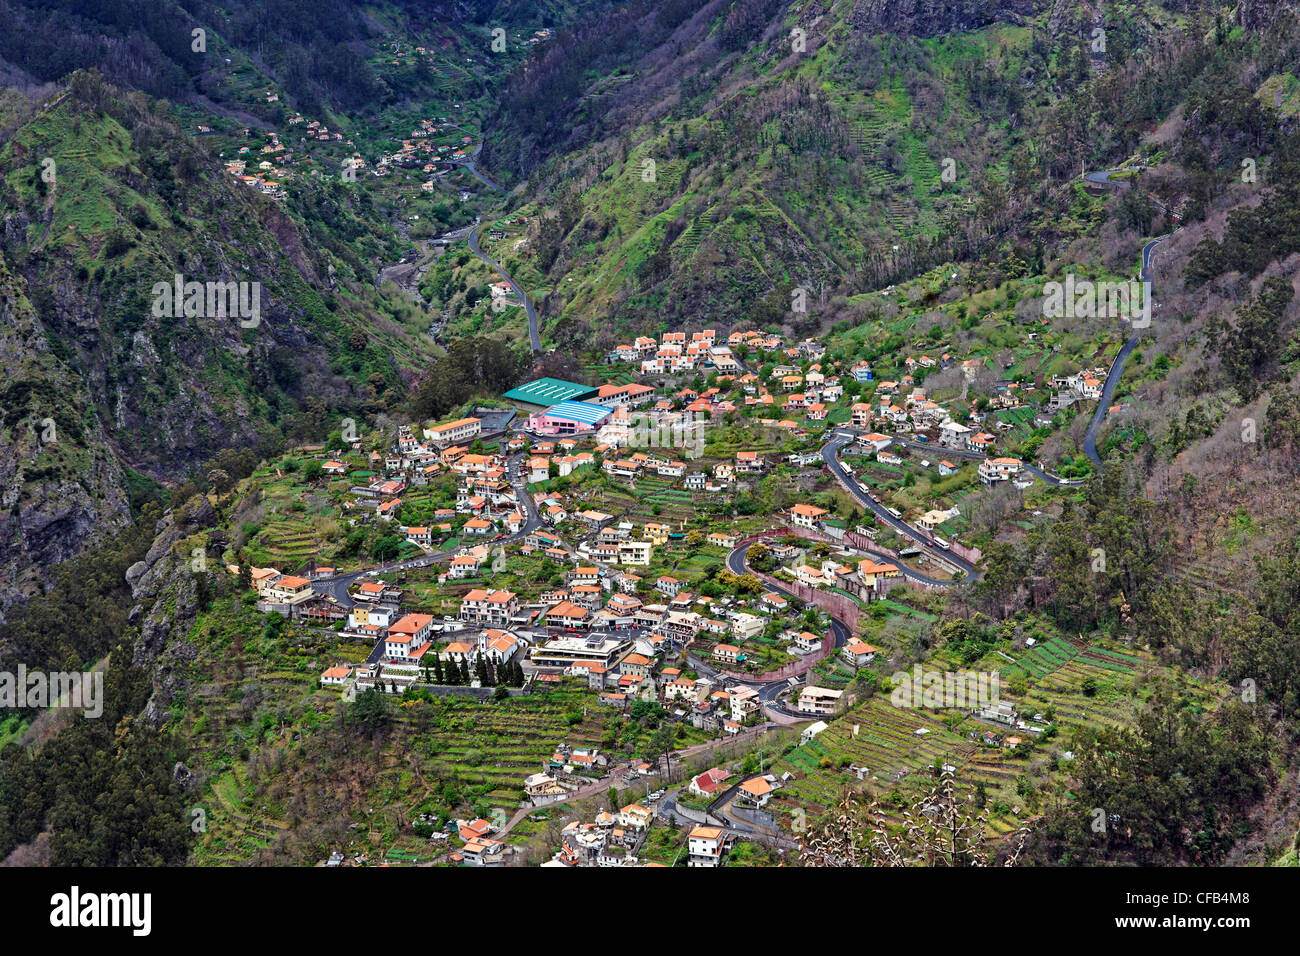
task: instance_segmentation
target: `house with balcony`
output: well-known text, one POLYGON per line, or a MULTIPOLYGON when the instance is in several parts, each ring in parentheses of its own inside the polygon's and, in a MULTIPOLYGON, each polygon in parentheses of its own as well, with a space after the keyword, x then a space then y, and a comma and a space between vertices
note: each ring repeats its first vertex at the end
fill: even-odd
POLYGON ((1021 472, 1023 465, 1019 459, 1001 457, 988 459, 980 462, 978 469, 978 474, 981 481, 986 484, 991 484, 1012 479, 1021 472))
POLYGON ((515 593, 504 589, 491 589, 475 588, 468 592, 463 599, 458 614, 460 620, 473 625, 498 628, 506 627, 519 611, 519 602, 515 593))
POLYGON ((726 843, 726 833, 722 828, 706 826, 696 826, 690 832, 688 838, 688 867, 720 867, 726 843))

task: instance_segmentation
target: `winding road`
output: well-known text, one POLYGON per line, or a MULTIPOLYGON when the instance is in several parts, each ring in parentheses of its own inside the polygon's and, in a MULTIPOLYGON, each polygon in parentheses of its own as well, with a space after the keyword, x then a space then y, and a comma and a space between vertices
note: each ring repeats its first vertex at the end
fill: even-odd
POLYGON ((479 244, 479 237, 486 224, 481 224, 470 232, 468 238, 469 247, 474 254, 500 274, 523 303, 528 320, 530 344, 532 351, 536 353, 542 350, 540 339, 537 314, 534 305, 517 282, 504 269, 501 264, 482 251, 479 244))
MULTIPOLYGON (((1085 454, 1101 471, 1102 460, 1097 450, 1097 436, 1109 412, 1115 391, 1122 376, 1125 363, 1140 342, 1140 333, 1135 331, 1123 344, 1108 373, 1096 408, 1084 437, 1083 446, 1085 454)), ((1110 178, 1116 173, 1135 171, 1140 167, 1124 167, 1103 171, 1086 173, 1084 179, 1091 184, 1110 187, 1123 185, 1110 178)), ((1150 268, 1155 248, 1171 234, 1167 234, 1148 241, 1143 247, 1140 279, 1144 282, 1151 282, 1150 268)))
MULTIPOLYGON (((534 353, 542 351, 537 313, 533 304, 517 281, 495 260, 482 251, 480 244, 480 235, 486 224, 481 224, 469 232, 467 239, 470 250, 479 258, 500 274, 523 303, 528 320, 530 345, 534 353)), ((459 161, 445 160, 443 162, 465 168, 477 179, 492 190, 504 193, 504 188, 484 176, 477 168, 476 161, 483 145, 481 141, 468 160, 459 161)))
MULTIPOLYGON (((934 560, 953 565, 963 571, 968 579, 979 578, 979 573, 971 562, 950 551, 934 548, 929 537, 893 515, 885 506, 863 491, 851 475, 846 472, 838 457, 839 451, 855 440, 854 436, 846 432, 835 432, 830 441, 820 449, 820 453, 825 463, 842 487, 859 503, 870 510, 878 519, 899 533, 909 538, 925 549, 927 556, 934 560)), ((900 570, 905 578, 932 587, 950 587, 954 582, 935 579, 900 565, 900 570)))

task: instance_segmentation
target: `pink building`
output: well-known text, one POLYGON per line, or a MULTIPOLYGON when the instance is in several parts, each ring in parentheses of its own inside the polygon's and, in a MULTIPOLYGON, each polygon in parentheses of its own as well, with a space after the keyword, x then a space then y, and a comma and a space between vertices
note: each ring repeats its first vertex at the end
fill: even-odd
POLYGON ((576 401, 565 401, 529 417, 528 431, 544 435, 567 435, 588 433, 599 429, 613 413, 613 409, 592 403, 576 401))

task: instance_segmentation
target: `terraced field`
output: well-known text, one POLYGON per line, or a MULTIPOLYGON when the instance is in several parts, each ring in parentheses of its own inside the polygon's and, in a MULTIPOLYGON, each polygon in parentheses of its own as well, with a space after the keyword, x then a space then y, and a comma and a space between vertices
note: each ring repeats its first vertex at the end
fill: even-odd
POLYGON ((270 521, 259 534, 255 543, 258 555, 264 556, 264 562, 277 567, 297 567, 320 552, 318 539, 310 522, 306 518, 295 516, 278 516, 270 521))
MULTIPOLYGON (((865 788, 882 795, 898 787, 909 793, 930 786, 935 761, 953 765, 958 786, 970 789, 982 784, 991 809, 990 830, 994 836, 1012 832, 1023 822, 1025 800, 1018 791, 1034 757, 1017 757, 1010 749, 983 745, 971 736, 990 730, 1001 735, 1009 731, 994 724, 962 716, 955 711, 931 711, 894 707, 886 696, 878 696, 852 708, 809 743, 794 750, 777 763, 776 773, 790 772, 797 777, 782 789, 775 805, 786 814, 801 810, 814 821, 849 788, 865 788), (861 781, 846 768, 850 764, 869 770, 861 781), (918 736, 917 729, 930 731, 918 736)), ((1015 702, 1022 715, 1050 712, 1059 729, 1055 744, 1038 750, 1038 759, 1049 749, 1065 750, 1076 731, 1131 726, 1139 703, 1133 696, 1134 677, 1155 665, 1146 652, 1098 646, 1052 634, 1000 669, 1004 677, 1029 680, 1028 690, 1015 702)), ((957 666, 940 655, 931 661, 931 667, 957 666)), ((897 612, 924 613, 882 601, 897 612)))
POLYGON ((1018 659, 1016 664, 1004 667, 1001 672, 1005 676, 1009 676, 1017 668, 1035 679, 1044 677, 1063 666, 1079 653, 1079 647, 1061 637, 1056 636, 1045 642, 1038 643, 1018 659))
POLYGON ((775 765, 774 773, 793 772, 798 778, 785 786, 778 795, 780 805, 788 812, 800 807, 814 820, 838 799, 846 787, 857 780, 847 769, 835 770, 821 766, 824 758, 837 767, 845 758, 854 765, 868 768, 868 778, 881 788, 915 773, 928 773, 936 760, 959 767, 959 780, 966 777, 965 766, 979 749, 962 734, 950 731, 939 716, 926 711, 896 708, 884 697, 876 697, 855 707, 807 744, 797 748, 775 765), (917 736, 918 728, 929 732, 917 736))
MULTIPOLYGON (((588 715, 572 726, 567 717, 593 702, 594 695, 576 686, 512 700, 507 705, 481 704, 467 698, 449 697, 416 704, 392 703, 394 738, 407 738, 405 749, 412 759, 385 758, 381 775, 394 807, 407 817, 417 812, 438 780, 452 778, 466 797, 512 813, 518 806, 523 777, 541 769, 559 744, 600 747, 607 712, 588 705, 588 715)), ((246 863, 290 827, 288 799, 277 802, 255 798, 243 760, 228 760, 200 802, 208 817, 201 855, 205 863, 224 865, 246 863)), ((230 739, 254 741, 264 721, 254 720, 252 729, 238 716, 239 683, 201 688, 205 716, 191 737, 221 753, 230 739)), ((306 690, 315 683, 294 672, 265 671, 256 678, 286 700, 310 698, 308 705, 330 713, 338 697, 335 692, 306 690)), ((397 852, 429 858, 429 847, 406 828, 384 819, 373 825, 388 834, 380 842, 397 852)), ((278 744, 291 747, 288 733, 268 724, 267 729, 278 744)), ((305 722, 311 726, 326 718, 319 716, 305 722)))
POLYGON ((446 708, 452 713, 473 710, 462 717, 443 717, 431 757, 455 766, 458 778, 468 785, 488 785, 487 799, 504 807, 517 805, 523 777, 540 770, 559 743, 566 741, 576 747, 590 746, 599 747, 603 731, 598 721, 608 715, 590 707, 591 717, 570 728, 565 719, 566 710, 590 702, 591 695, 551 692, 536 698, 518 698, 508 707, 487 707, 471 704, 446 708))

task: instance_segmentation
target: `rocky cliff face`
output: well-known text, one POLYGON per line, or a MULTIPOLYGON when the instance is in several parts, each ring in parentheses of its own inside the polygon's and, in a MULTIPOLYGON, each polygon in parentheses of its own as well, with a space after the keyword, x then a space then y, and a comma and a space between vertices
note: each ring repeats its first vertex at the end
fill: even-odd
POLYGON ((53 567, 121 528, 130 516, 121 468, 109 450, 110 443, 92 409, 89 394, 76 375, 52 351, 45 332, 25 294, 23 283, 0 257, 0 364, 5 374, 0 389, 0 621, 5 608, 49 582, 53 567))
POLYGON ((0 146, 0 252, 8 266, 0 286, 6 376, 0 400, 5 432, 0 467, 0 611, 36 588, 50 568, 121 525, 128 515, 125 467, 163 482, 183 480, 223 449, 253 446, 310 397, 325 409, 353 406, 375 390, 374 379, 398 382, 388 354, 345 345, 363 320, 331 298, 330 260, 285 211, 238 185, 154 104, 137 94, 122 94, 92 75, 76 74, 65 92, 37 111, 0 146), (204 289, 193 312, 188 297, 160 308, 158 285, 173 285, 177 276, 204 289), (251 306, 247 315, 213 309, 217 284, 233 287, 230 307, 251 306), (53 416, 57 438, 42 438, 41 422, 53 416), (54 176, 42 177, 50 160, 54 176))
POLYGON ((159 724, 177 692, 185 689, 184 679, 177 673, 197 655, 197 649, 184 639, 198 615, 197 590, 188 555, 176 547, 182 539, 214 524, 217 516, 206 500, 201 498, 185 508, 166 512, 158 522, 154 543, 144 558, 127 569, 127 580, 132 589, 132 606, 128 621, 141 629, 134 650, 133 663, 151 672, 154 690, 144 713, 144 718, 159 724))
POLYGON ((349 393, 347 384, 319 371, 330 366, 321 324, 331 317, 318 292, 323 271, 287 215, 236 184, 177 128, 143 101, 111 102, 111 88, 85 75, 74 78, 66 95, 19 128, 0 155, 0 198, 6 211, 0 224, 0 247, 27 283, 33 305, 52 344, 83 382, 124 462, 159 479, 180 478, 220 449, 254 443, 261 423, 292 407, 308 381, 324 399, 349 393), (204 288, 199 307, 158 301, 157 284, 173 285, 177 275, 204 288), (208 284, 234 283, 258 313, 244 320, 207 292, 208 284), (45 161, 54 162, 54 183, 39 180, 45 161))
POLYGON ((1295 16, 1297 6, 1294 0, 1239 0, 1233 13, 1233 18, 1238 25, 1252 32, 1260 32, 1272 26, 1283 16, 1295 16))

